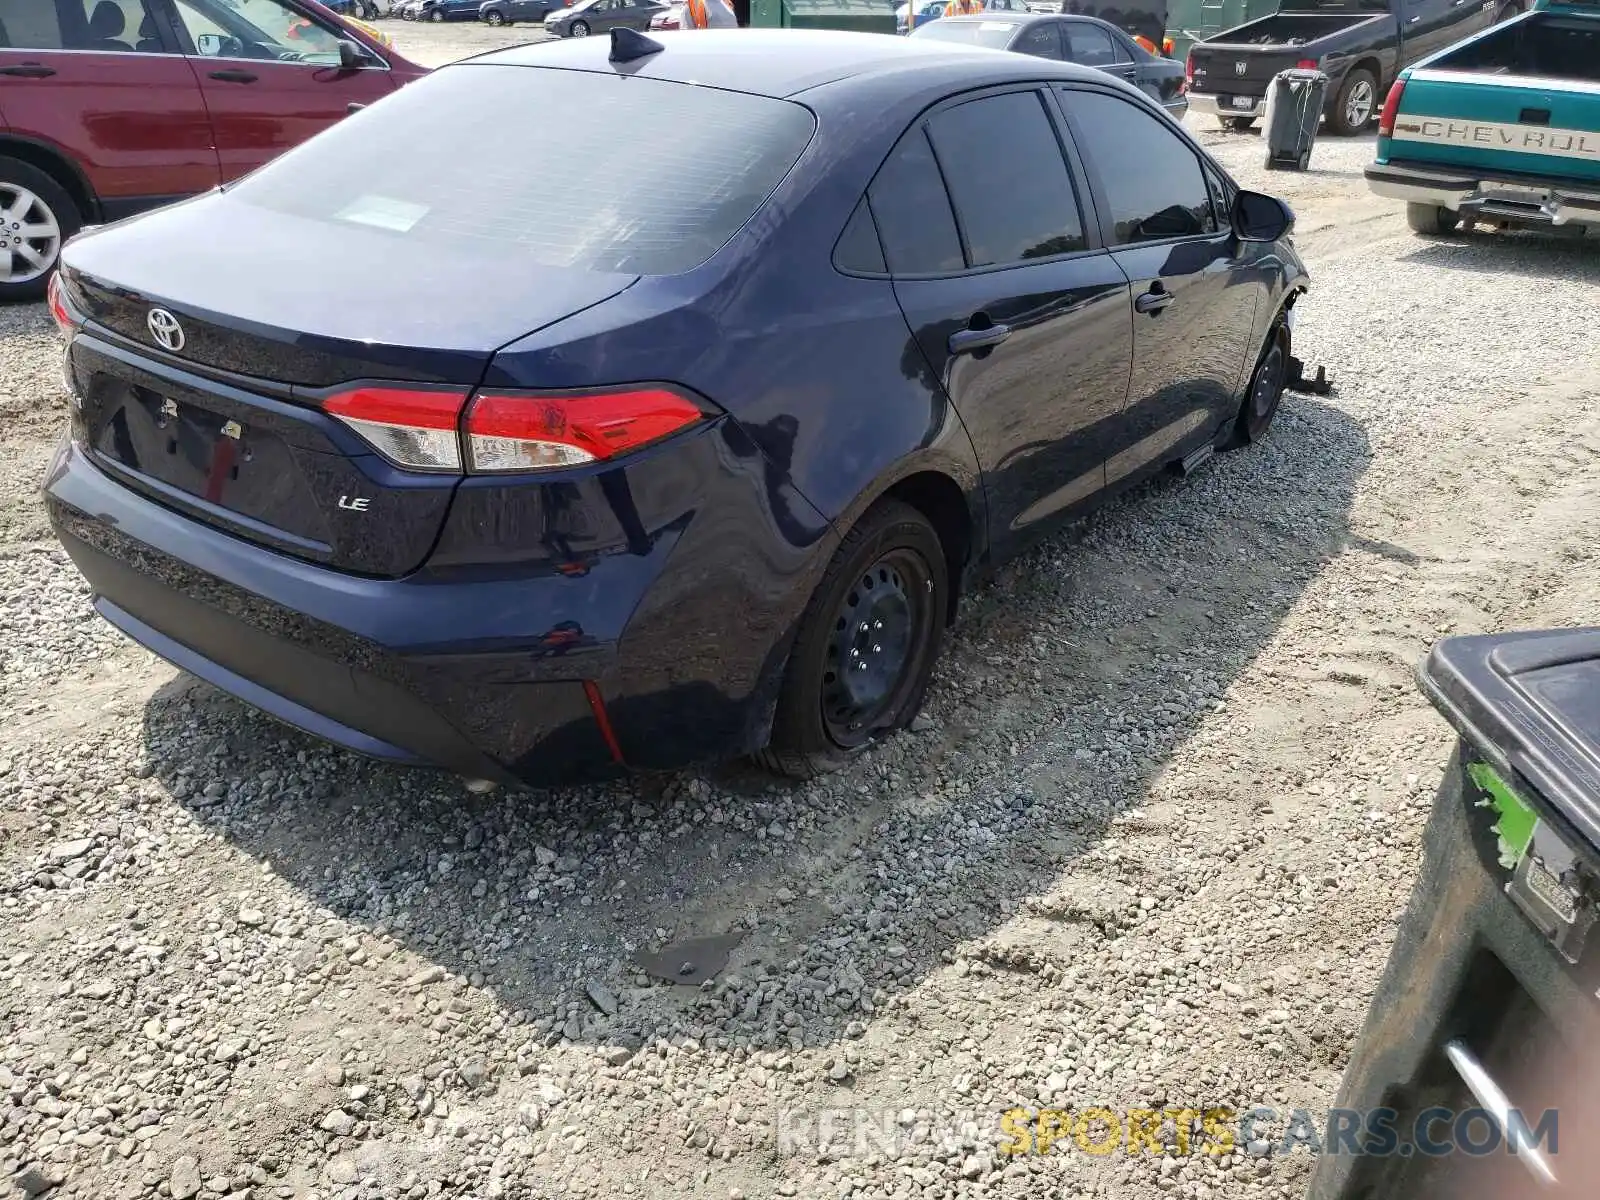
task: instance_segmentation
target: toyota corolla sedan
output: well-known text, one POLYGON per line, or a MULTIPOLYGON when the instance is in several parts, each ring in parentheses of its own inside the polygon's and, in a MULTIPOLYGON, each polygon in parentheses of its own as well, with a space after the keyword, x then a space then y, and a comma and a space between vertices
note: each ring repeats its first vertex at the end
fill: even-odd
POLYGON ((1129 484, 1265 437, 1285 383, 1295 302, 1307 286, 1283 203, 1241 188, 1144 95, 1096 70, 949 43, 836 32, 736 30, 637 35, 519 47, 449 65, 221 190, 78 236, 66 247, 50 306, 64 331, 71 418, 44 487, 50 519, 107 620, 170 661, 282 721, 369 756, 442 767, 475 781, 553 781, 756 754, 773 769, 802 777, 837 766, 915 716, 961 598, 986 571, 1129 484), (475 121, 483 111, 580 111, 594 138, 553 138, 541 123, 475 121))

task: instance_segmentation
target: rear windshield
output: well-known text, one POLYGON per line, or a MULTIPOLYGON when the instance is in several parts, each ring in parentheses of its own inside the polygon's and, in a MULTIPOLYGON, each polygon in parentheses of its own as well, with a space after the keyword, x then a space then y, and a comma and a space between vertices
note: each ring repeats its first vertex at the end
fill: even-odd
POLYGON ((999 20, 982 20, 978 21, 938 21, 918 28, 914 33, 918 38, 956 42, 1003 49, 1008 46, 1019 22, 999 20))
POLYGON ((333 225, 383 230, 403 243, 429 243, 523 256, 530 264, 649 275, 680 273, 703 263, 752 217, 804 150, 816 126, 810 110, 789 101, 618 74, 475 63, 446 68, 377 103, 371 111, 335 126, 229 189, 239 201, 333 225))

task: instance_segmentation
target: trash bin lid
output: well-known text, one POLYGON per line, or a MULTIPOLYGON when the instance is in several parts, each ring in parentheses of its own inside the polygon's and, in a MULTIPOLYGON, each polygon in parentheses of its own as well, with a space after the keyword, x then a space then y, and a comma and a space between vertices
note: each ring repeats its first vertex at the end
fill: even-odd
POLYGON ((1418 672, 1424 692, 1467 742, 1499 773, 1522 781, 1592 847, 1600 850, 1600 628, 1579 628, 1446 638, 1437 642, 1418 672))

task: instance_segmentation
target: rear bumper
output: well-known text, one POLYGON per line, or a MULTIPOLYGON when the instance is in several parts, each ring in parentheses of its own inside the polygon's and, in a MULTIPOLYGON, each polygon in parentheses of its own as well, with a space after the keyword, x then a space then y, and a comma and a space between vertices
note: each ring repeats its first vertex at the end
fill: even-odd
POLYGON ((1265 96, 1239 97, 1253 101, 1251 108, 1239 108, 1232 103, 1233 95, 1197 92, 1192 90, 1187 95, 1188 109, 1197 113, 1221 117, 1259 117, 1265 104, 1265 96))
MULTIPOLYGON (((365 579, 285 556, 195 522, 116 483, 64 438, 46 479, 45 502, 57 536, 91 586, 99 614, 160 656, 271 716, 352 751, 398 763, 438 766, 466 776, 544 784, 581 782, 614 776, 625 768, 668 768, 737 754, 763 744, 781 670, 788 616, 743 599, 698 604, 695 583, 715 564, 692 552, 669 563, 694 531, 658 538, 643 553, 601 556, 580 576, 516 569, 420 573, 400 579, 365 579), (760 620, 744 641, 731 635, 722 614, 742 608, 760 620)), ((749 580, 771 595, 806 598, 770 575, 749 580)), ((804 574, 823 545, 788 555, 788 566, 804 574)))
POLYGON ((1600 186, 1574 186, 1567 183, 1501 174, 1390 162, 1372 164, 1364 169, 1368 185, 1375 194, 1403 201, 1437 206, 1470 218, 1548 226, 1600 227, 1600 186))

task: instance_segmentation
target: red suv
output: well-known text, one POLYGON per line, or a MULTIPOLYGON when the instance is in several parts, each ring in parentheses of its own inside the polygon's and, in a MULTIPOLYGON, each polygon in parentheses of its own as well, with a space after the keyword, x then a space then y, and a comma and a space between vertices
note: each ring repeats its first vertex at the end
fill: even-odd
POLYGON ((42 296, 62 242, 84 224, 110 221, 229 182, 424 72, 311 0, 0 0, 0 301, 42 296))

